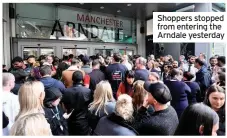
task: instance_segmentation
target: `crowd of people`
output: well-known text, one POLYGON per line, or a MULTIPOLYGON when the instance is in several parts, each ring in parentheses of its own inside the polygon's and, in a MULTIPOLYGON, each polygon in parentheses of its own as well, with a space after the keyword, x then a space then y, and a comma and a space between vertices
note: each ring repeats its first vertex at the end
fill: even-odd
POLYGON ((151 55, 146 58, 139 55, 130 56, 115 53, 111 56, 105 57, 99 54, 91 56, 83 55, 75 56, 73 55, 65 56, 61 59, 52 55, 42 55, 38 58, 32 55, 25 59, 16 56, 12 61, 12 66, 8 69, 3 64, 3 119, 3 135, 22 136, 65 135, 162 135, 225 135, 225 56, 214 56, 209 59, 209 63, 206 63, 206 58, 205 54, 201 53, 197 56, 192 56, 186 57, 182 55, 175 61, 171 55, 165 55, 158 57, 151 55))

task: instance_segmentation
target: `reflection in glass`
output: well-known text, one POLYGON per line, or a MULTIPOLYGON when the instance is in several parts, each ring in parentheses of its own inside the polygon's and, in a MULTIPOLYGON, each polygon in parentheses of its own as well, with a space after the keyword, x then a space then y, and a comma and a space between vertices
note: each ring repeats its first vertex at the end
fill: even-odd
POLYGON ((23 55, 24 59, 27 59, 28 56, 33 55, 36 57, 38 57, 38 48, 24 48, 23 51, 23 55))
POLYGON ((54 55, 54 49, 52 48, 40 48, 40 55, 54 55))
POLYGON ((78 48, 63 48, 63 55, 69 56, 67 55, 73 54, 74 56, 78 56, 82 54, 83 55, 87 55, 87 49, 84 49, 80 48, 82 49, 78 48))
POLYGON ((114 49, 95 49, 95 54, 99 54, 105 56, 112 56, 114 51, 112 50, 114 49))
MULTIPOLYGON (((53 35, 51 35, 53 27, 54 27, 55 21, 39 19, 26 18, 22 17, 18 17, 17 20, 17 36, 21 38, 33 38, 54 39, 68 40, 89 41, 103 42, 122 43, 135 43, 136 37, 134 36, 136 31, 135 30, 133 26, 132 28, 134 29, 127 30, 123 28, 118 28, 101 26, 85 24, 78 23, 74 23, 75 27, 74 29, 72 25, 66 25, 66 22, 60 22, 61 27, 64 34, 64 36, 62 36, 60 32, 55 31, 53 35)), ((58 25, 56 28, 58 29, 58 25)))

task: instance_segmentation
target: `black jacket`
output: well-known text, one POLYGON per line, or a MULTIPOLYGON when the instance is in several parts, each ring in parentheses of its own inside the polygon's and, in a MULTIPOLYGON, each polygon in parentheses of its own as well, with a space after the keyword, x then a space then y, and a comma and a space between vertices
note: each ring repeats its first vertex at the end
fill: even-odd
POLYGON ((92 99, 92 95, 91 90, 85 87, 81 84, 73 84, 73 87, 65 89, 65 92, 63 96, 62 101, 68 113, 72 113, 68 120, 68 125, 69 135, 88 135, 90 132, 90 128, 89 128, 87 115, 88 113, 88 105, 91 103, 92 99))
POLYGON ((45 116, 47 120, 50 125, 51 130, 53 135, 68 135, 68 127, 66 119, 64 119, 63 114, 64 113, 61 107, 59 106, 55 107, 49 108, 44 108, 45 114, 45 116), (59 120, 58 118, 59 116, 59 120))
POLYGON ((115 110, 115 106, 116 102, 108 102, 106 105, 105 110, 106 108, 107 115, 104 111, 104 109, 100 110, 97 114, 96 116, 96 113, 97 109, 91 110, 88 111, 88 121, 89 125, 92 130, 92 134, 93 132, 93 131, 96 127, 98 123, 98 122, 100 119, 101 118, 108 115, 113 113, 115 110))
POLYGON ((152 115, 150 115, 145 107, 141 107, 139 111, 138 112, 137 117, 135 117, 135 121, 133 127, 138 131, 139 135, 173 135, 179 123, 176 111, 172 108, 174 107, 169 106, 167 109, 159 111, 154 112, 152 115))
POLYGON ((45 115, 45 116, 47 120, 50 125, 51 130, 53 135, 68 135, 68 129, 67 122, 64 118, 63 115, 64 111, 62 109, 59 105, 55 107, 53 105, 52 107, 52 102, 53 102, 62 96, 62 95, 59 89, 54 87, 49 87, 51 88, 45 89, 45 96, 44 103, 45 109, 44 107, 45 115))
POLYGON ((114 113, 111 114, 100 119, 99 123, 97 125, 96 129, 94 131, 94 135, 98 135, 117 136, 134 136, 138 135, 137 131, 133 128, 131 123, 130 122, 126 122, 124 119, 119 116, 118 116, 114 113))
POLYGON ((105 76, 103 72, 101 71, 102 70, 97 69, 93 70, 90 74, 89 72, 90 79, 90 83, 89 87, 93 92, 95 90, 96 86, 100 81, 105 80, 105 76))
POLYGON ((217 135, 220 136, 224 136, 225 134, 225 106, 224 104, 224 108, 220 109, 217 113, 219 117, 219 128, 217 132, 217 135))
POLYGON ((197 102, 202 102, 204 99, 206 91, 210 86, 211 84, 211 78, 210 74, 205 66, 201 66, 203 67, 196 73, 196 79, 195 81, 199 84, 201 92, 201 99, 197 102))

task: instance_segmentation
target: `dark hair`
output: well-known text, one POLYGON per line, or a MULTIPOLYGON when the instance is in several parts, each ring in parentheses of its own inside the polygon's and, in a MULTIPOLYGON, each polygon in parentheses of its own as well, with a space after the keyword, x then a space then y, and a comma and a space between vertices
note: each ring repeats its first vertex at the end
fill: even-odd
POLYGON ((38 61, 45 60, 46 58, 46 56, 44 55, 40 55, 38 59, 38 61))
POLYGON ((68 60, 69 58, 69 56, 65 55, 63 55, 63 59, 61 60, 68 60))
POLYGON ((37 58, 33 55, 31 55, 27 57, 27 61, 29 58, 35 58, 35 59, 37 58))
MULTIPOLYGON (((215 84, 214 84, 210 86, 207 91, 205 96, 204 103, 210 107, 211 107, 210 100, 209 102, 209 97, 211 93, 216 92, 224 93, 225 95, 225 89, 222 87, 215 84)), ((225 103, 224 105, 220 108, 225 108, 225 103)))
POLYGON ((203 60, 202 62, 198 57, 196 60, 195 58, 195 63, 197 63, 201 66, 205 65, 204 64, 203 60))
POLYGON ((23 62, 23 59, 20 57, 18 56, 13 58, 12 63, 13 64, 16 62, 23 62))
POLYGON ((225 72, 225 67, 221 67, 219 68, 221 72, 225 72))
POLYGON ((211 61, 212 59, 216 59, 216 57, 212 57, 208 60, 211 61))
POLYGON ((69 55, 69 59, 71 59, 75 56, 72 54, 71 54, 69 55))
POLYGON ((186 81, 191 81, 194 77, 195 76, 191 73, 187 71, 183 73, 183 77, 184 77, 188 80, 186 81))
POLYGON ((116 62, 120 62, 121 60, 121 55, 119 53, 115 53, 113 54, 113 58, 116 62))
POLYGON ((53 78, 60 80, 61 80, 62 76, 62 72, 67 69, 68 69, 69 65, 64 62, 62 62, 58 64, 58 67, 56 71, 56 74, 53 78))
POLYGON ((213 125, 217 124, 219 120, 219 118, 216 112, 209 107, 202 103, 198 103, 190 105, 186 108, 180 118, 178 127, 177 128, 175 132, 175 135, 201 135, 199 131, 201 125, 204 126, 203 133, 202 135, 212 135, 212 133, 213 125))
POLYGON ((218 82, 219 84, 219 86, 225 86, 225 72, 218 72, 218 77, 220 81, 218 82))
POLYGON ((80 63, 80 62, 77 58, 73 58, 71 62, 71 65, 75 65, 80 63))
POLYGON ((97 59, 96 59, 92 61, 92 67, 96 66, 96 65, 100 64, 99 60, 97 59))
POLYGON ((127 93, 129 93, 132 89, 132 85, 131 85, 127 82, 127 78, 135 78, 135 74, 134 71, 130 70, 127 70, 125 74, 125 79, 123 83, 124 83, 125 87, 126 94, 127 93))
POLYGON ((51 71, 52 71, 50 66, 46 65, 45 65, 41 67, 39 71, 40 71, 40 75, 43 76, 47 75, 51 75, 51 71))
POLYGON ((83 74, 80 70, 76 70, 73 74, 72 77, 73 83, 80 83, 83 79, 83 74))
MULTIPOLYGON (((215 84, 214 84, 210 86, 207 91, 205 96, 204 103, 205 104, 209 106, 210 108, 211 106, 209 99, 210 94, 214 92, 218 92, 226 94, 225 93, 225 88, 217 85, 215 84)), ((220 122, 225 122, 225 102, 224 105, 218 110, 220 111, 217 111, 219 116, 220 122)))
POLYGON ((219 61, 223 63, 224 65, 225 63, 225 56, 220 56, 216 59, 219 61))
POLYGON ((170 75, 172 79, 177 75, 181 74, 180 73, 180 70, 175 68, 174 68, 171 70, 171 74, 170 75))

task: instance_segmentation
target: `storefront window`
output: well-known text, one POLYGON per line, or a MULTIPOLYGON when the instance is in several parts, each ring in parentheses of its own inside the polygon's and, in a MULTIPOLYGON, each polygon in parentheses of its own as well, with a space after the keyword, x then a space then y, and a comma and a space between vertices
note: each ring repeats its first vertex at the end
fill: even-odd
MULTIPOLYGON (((58 17, 55 19, 59 19, 57 22, 55 21, 51 15, 46 15, 43 19, 41 15, 35 15, 32 18, 32 13, 26 13, 24 9, 28 10, 27 6, 32 6, 27 4, 21 5, 21 3, 17 12, 18 16, 16 22, 17 22, 16 31, 17 37, 22 38, 32 38, 55 39, 69 40, 88 41, 104 42, 121 43, 127 43, 134 44, 136 39, 135 36, 135 27, 136 25, 134 20, 132 19, 115 18, 114 16, 110 16, 94 13, 90 13, 83 11, 69 9, 65 9, 60 7, 58 8, 57 13, 58 17), (61 32, 54 31, 57 30, 62 30, 63 36, 61 32), (45 19, 49 17, 52 17, 51 19, 45 19), (58 28, 60 24, 61 28, 58 28)), ((55 9, 53 7, 49 10, 47 6, 43 7, 44 11, 52 11, 55 9)), ((33 12, 36 14, 51 14, 54 16, 53 12, 49 13, 41 12, 33 12)), ((35 4, 31 7, 34 8, 39 4, 35 4)))

